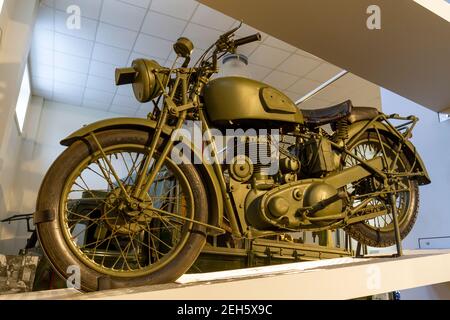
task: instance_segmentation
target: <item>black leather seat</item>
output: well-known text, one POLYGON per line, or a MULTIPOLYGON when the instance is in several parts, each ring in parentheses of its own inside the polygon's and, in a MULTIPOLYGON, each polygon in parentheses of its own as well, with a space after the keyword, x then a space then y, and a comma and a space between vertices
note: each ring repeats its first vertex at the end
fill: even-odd
POLYGON ((351 101, 347 99, 347 101, 332 107, 318 109, 306 110, 300 110, 302 111, 305 123, 308 124, 318 126, 324 125, 338 120, 349 116, 352 112, 353 107, 351 101))

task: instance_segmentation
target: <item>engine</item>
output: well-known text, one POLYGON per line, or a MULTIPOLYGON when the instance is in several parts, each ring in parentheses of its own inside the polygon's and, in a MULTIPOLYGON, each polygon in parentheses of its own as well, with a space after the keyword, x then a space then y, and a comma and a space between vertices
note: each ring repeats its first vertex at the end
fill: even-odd
POLYGON ((242 183, 248 182, 260 189, 263 184, 263 189, 267 189, 277 184, 282 184, 297 181, 301 167, 300 161, 296 155, 289 150, 296 145, 289 143, 276 141, 270 136, 253 137, 235 138, 232 144, 232 148, 228 149, 227 154, 228 172, 233 179, 242 183))
POLYGON ((229 176, 241 184, 246 184, 249 190, 245 199, 245 216, 248 224, 258 229, 275 229, 284 228, 294 230, 303 227, 316 219, 315 225, 321 225, 328 222, 326 217, 338 214, 342 211, 343 203, 339 198, 338 190, 320 178, 337 169, 336 159, 327 140, 316 140, 302 144, 299 149, 295 141, 274 141, 260 138, 256 140, 248 139, 235 144, 237 150, 228 167, 229 176), (318 204, 325 205, 309 212, 307 208, 311 209, 318 204), (330 199, 334 199, 331 203, 325 204, 330 199))

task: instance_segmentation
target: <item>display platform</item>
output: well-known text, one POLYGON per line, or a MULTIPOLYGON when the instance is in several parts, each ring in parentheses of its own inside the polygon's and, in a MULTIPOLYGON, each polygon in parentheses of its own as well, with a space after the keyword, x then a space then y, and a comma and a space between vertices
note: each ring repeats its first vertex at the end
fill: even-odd
POLYGON ((82 293, 72 289, 65 289, 4 296, 0 299, 88 299, 123 299, 184 300, 199 299, 203 300, 222 299, 238 300, 301 299, 351 299, 375 295, 393 291, 402 290, 442 283, 450 281, 450 250, 412 250, 406 251, 402 257, 371 256, 362 258, 352 258, 348 257, 290 264, 227 271, 199 274, 187 274, 183 276, 175 283, 134 288, 108 290, 100 292, 82 293))

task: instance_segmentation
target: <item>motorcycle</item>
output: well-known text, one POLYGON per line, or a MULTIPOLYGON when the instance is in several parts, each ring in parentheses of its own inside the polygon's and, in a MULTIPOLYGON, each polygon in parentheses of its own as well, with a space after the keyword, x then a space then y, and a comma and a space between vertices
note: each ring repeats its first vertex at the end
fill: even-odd
POLYGON ((55 269, 64 279, 69 277, 67 270, 72 266, 79 266, 82 290, 93 291, 105 286, 112 288, 164 283, 174 281, 192 266, 205 244, 213 239, 233 248, 243 248, 243 240, 265 238, 308 230, 316 232, 341 228, 360 243, 375 247, 391 246, 410 232, 417 217, 419 204, 419 185, 430 184, 430 179, 423 162, 409 138, 418 119, 413 116, 386 115, 371 107, 354 107, 350 100, 333 107, 315 110, 300 110, 285 94, 266 84, 247 78, 235 76, 217 77, 220 59, 243 45, 260 40, 259 34, 235 40, 236 28, 224 34, 190 67, 191 53, 195 47, 189 39, 181 38, 173 45, 177 58, 171 68, 161 66, 154 60, 136 59, 130 67, 116 69, 116 85, 132 85, 136 99, 143 103, 151 101, 155 106, 146 119, 136 118, 114 118, 87 125, 60 142, 67 148, 54 162, 44 178, 39 192, 34 220, 42 248, 55 269), (200 142, 185 132, 189 126, 200 130, 200 142), (222 135, 232 129, 235 135, 222 135))

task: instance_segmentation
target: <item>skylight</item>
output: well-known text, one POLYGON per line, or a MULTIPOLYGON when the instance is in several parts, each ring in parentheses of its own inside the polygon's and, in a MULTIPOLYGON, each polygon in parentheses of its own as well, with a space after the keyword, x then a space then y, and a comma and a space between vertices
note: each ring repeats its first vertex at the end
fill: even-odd
POLYGON ((28 65, 26 65, 25 70, 23 76, 16 108, 16 115, 19 128, 21 133, 23 131, 24 124, 31 94, 30 82, 29 75, 28 65))

